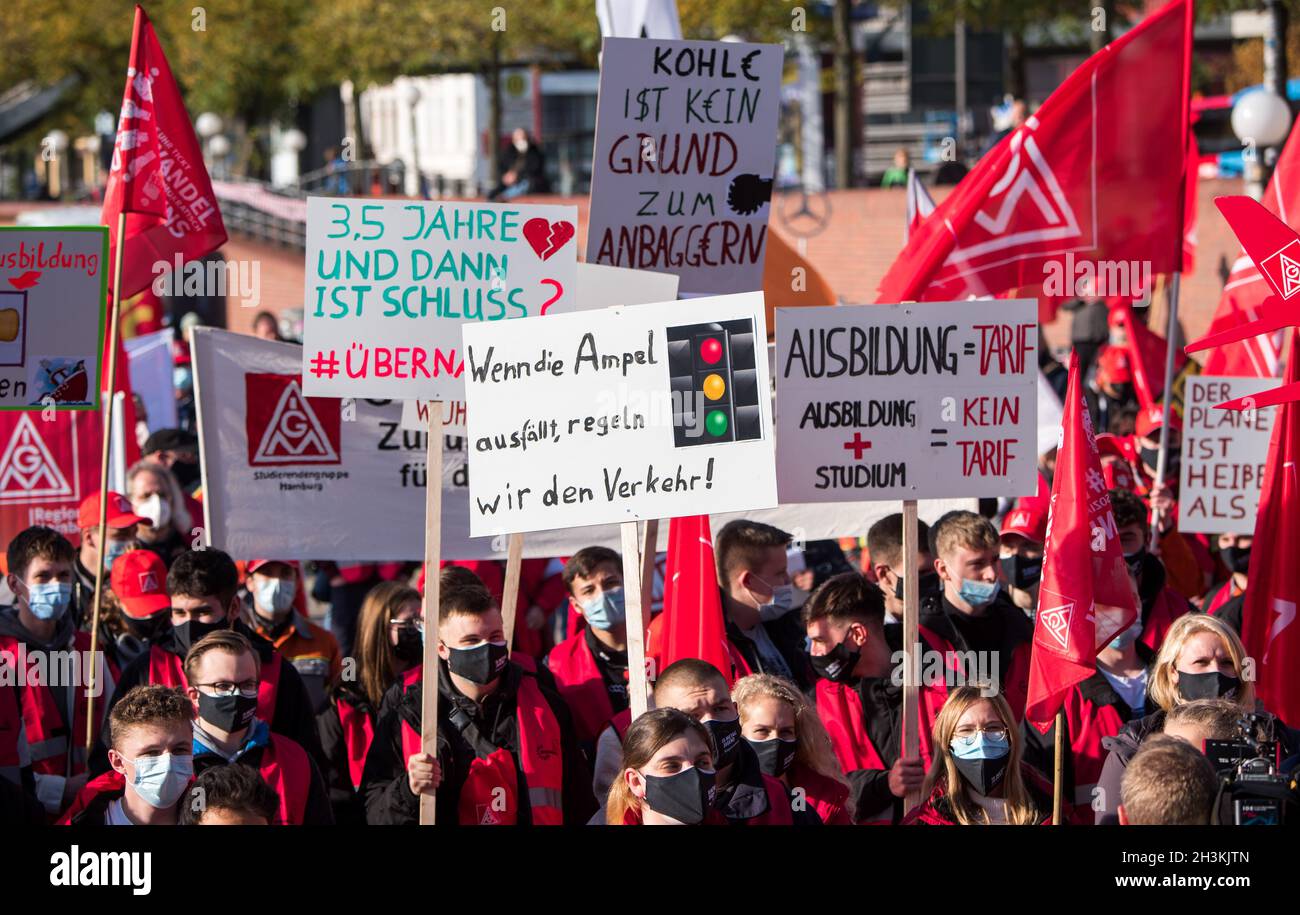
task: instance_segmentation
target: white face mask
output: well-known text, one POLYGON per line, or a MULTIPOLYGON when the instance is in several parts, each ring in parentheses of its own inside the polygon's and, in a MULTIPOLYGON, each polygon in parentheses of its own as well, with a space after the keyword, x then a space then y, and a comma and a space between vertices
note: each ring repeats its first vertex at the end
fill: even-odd
POLYGON ((155 493, 144 499, 133 503, 134 510, 137 514, 150 520, 154 531, 158 531, 167 525, 171 518, 170 504, 155 493))
POLYGON ((168 753, 150 757, 138 757, 134 760, 124 760, 134 767, 134 776, 131 784, 136 794, 156 809, 169 807, 177 801, 188 785, 193 775, 192 755, 173 755, 168 753))

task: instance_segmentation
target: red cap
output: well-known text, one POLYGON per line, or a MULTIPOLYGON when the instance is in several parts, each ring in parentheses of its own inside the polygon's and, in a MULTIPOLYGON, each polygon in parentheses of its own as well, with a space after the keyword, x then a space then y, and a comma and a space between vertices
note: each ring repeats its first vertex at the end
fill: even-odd
POLYGON ((1132 378, 1127 355, 1123 348, 1116 346, 1105 346, 1099 357, 1097 375, 1100 382, 1112 384, 1122 384, 1131 382, 1132 378))
MULTIPOLYGON (((152 525, 152 521, 136 514, 130 502, 120 493, 109 491, 107 495, 107 524, 109 528, 122 529, 138 524, 152 525)), ((85 499, 80 505, 78 515, 78 525, 81 530, 98 527, 100 506, 99 495, 97 491, 85 499)))
POLYGON ((275 559, 256 559, 248 562, 246 568, 246 573, 250 575, 265 565, 272 563, 278 563, 286 565, 290 567, 296 572, 300 571, 298 561, 275 559))
POLYGON ((171 605, 166 588, 167 568, 159 556, 148 549, 134 549, 123 554, 113 561, 111 572, 111 587, 126 614, 134 619, 143 619, 171 605))
POLYGON ((1019 535, 1037 544, 1045 543, 1047 520, 1047 509, 1034 502, 1026 503, 1021 499, 1004 517, 1000 532, 1001 537, 1011 534, 1019 535))
POLYGON ((1108 489, 1122 489, 1134 491, 1136 486, 1136 480, 1131 467, 1126 461, 1116 461, 1104 462, 1102 469, 1103 475, 1108 489))
MULTIPOLYGON (((1163 426, 1163 412, 1161 404, 1154 404, 1149 407, 1140 410, 1136 418, 1135 427, 1135 433, 1140 438, 1147 438, 1154 437, 1150 434, 1163 426)), ((1182 431, 1182 423, 1177 414, 1171 411, 1171 429, 1182 431)))

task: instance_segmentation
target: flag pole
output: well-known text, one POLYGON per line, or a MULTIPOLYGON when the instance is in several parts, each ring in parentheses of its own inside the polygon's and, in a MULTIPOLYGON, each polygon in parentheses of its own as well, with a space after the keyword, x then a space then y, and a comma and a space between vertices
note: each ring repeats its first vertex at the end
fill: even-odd
MULTIPOLYGON (((903 757, 909 759, 919 758, 919 657, 918 653, 919 625, 918 614, 919 610, 918 541, 918 508, 916 499, 903 500, 904 605, 903 612, 903 648, 906 653, 904 659, 902 720, 903 734, 903 757)), ((922 800, 919 791, 909 791, 905 799, 904 813, 918 806, 922 800)))
POLYGON ((116 380, 121 281, 124 261, 126 212, 118 213, 113 288, 109 320, 109 350, 106 386, 100 378, 103 419, 97 541, 99 557, 96 565, 95 588, 93 592, 90 637, 90 671, 88 679, 85 748, 87 761, 92 750, 94 729, 94 700, 98 688, 97 679, 99 665, 95 663, 98 650, 98 630, 101 609, 107 530, 107 495, 113 407, 116 380))
POLYGON ((630 710, 633 721, 647 711, 649 690, 645 658, 645 645, 646 613, 642 601, 641 572, 637 521, 621 522, 621 539, 626 619, 626 631, 629 679, 628 685, 630 710))
MULTIPOLYGON (((1159 487, 1163 487, 1166 476, 1171 413, 1171 404, 1175 359, 1176 334, 1178 329, 1178 316, 1180 281, 1181 274, 1178 270, 1171 275, 1168 287, 1168 312, 1163 390, 1162 395, 1162 422, 1155 483, 1159 487)), ((1152 545, 1158 541, 1161 521, 1160 510, 1153 504, 1152 509, 1152 545)))
POLYGON ((1055 754, 1053 788, 1053 825, 1063 825, 1064 769, 1064 747, 1067 724, 1063 703, 1061 708, 1057 710, 1055 721, 1055 754))
MULTIPOLYGON (((443 438, 443 403, 434 401, 429 407, 426 455, 426 490, 423 616, 424 624, 421 712, 421 752, 437 757, 439 660, 437 652, 437 638, 440 592, 441 513, 443 438)), ((421 794, 419 800, 419 825, 435 825, 436 794, 421 794)))
POLYGON ((504 632, 509 651, 514 652, 514 638, 522 557, 523 533, 514 533, 509 535, 507 549, 507 556, 501 608, 504 632))

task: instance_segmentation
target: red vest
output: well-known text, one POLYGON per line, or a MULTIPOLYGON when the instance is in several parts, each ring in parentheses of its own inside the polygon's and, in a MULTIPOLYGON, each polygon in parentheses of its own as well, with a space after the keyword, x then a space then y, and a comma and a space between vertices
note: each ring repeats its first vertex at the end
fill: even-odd
MULTIPOLYGON (((563 770, 559 723, 532 675, 521 677, 517 698, 518 769, 523 771, 534 825, 563 825, 563 770)), ((485 757, 474 759, 460 793, 457 821, 462 825, 515 825, 519 819, 516 755, 502 747, 485 757)), ((421 735, 404 719, 402 725, 403 755, 407 758, 421 752, 421 735)), ((414 668, 403 677, 407 689, 419 679, 419 668, 414 668)))
POLYGON ((1084 698, 1076 684, 1067 694, 1064 705, 1072 756, 1074 796, 1065 795, 1064 800, 1066 822, 1078 825, 1093 825, 1094 815, 1092 808, 1093 790, 1099 781, 1103 765, 1109 751, 1102 746, 1102 739, 1117 735, 1125 722, 1118 707, 1111 705, 1100 705, 1084 698))
POLYGON ((341 726, 343 739, 347 755, 349 773, 354 789, 359 790, 366 757, 374 736, 372 719, 370 715, 340 697, 336 702, 336 708, 341 726))
MULTIPOLYGON (((148 682, 169 687, 187 689, 182 657, 152 644, 150 651, 148 682)), ((281 669, 282 657, 277 650, 272 655, 271 661, 261 665, 260 670, 256 716, 269 724, 273 722, 276 700, 276 692, 281 669)))
MULTIPOLYGON (((861 701, 855 690, 844 684, 820 678, 816 685, 816 701, 818 714, 830 737, 835 754, 845 772, 862 769, 883 770, 887 768, 867 734, 861 701)), ((889 825, 892 821, 892 805, 885 808, 872 819, 862 821, 868 825, 889 825)))
POLYGON ((259 769, 260 776, 276 793, 280 801, 278 825, 302 825, 311 785, 311 768, 308 754, 296 741, 271 732, 269 744, 263 748, 259 769))
POLYGON ((22 715, 17 686, 0 686, 0 779, 7 779, 16 784, 20 783, 19 737, 22 730, 22 715))
MULTIPOLYGON (((39 682, 40 667, 25 666, 25 686, 20 687, 21 714, 30 750, 33 773, 43 775, 78 775, 87 767, 85 755, 87 698, 83 687, 71 686, 67 691, 73 698, 71 735, 64 723, 64 716, 56 705, 53 692, 39 682)), ((0 636, 0 654, 8 654, 7 662, 17 666, 26 650, 14 636, 0 636)), ((76 631, 71 651, 77 652, 78 675, 82 669, 82 658, 90 651, 90 634, 82 631, 76 631)), ((106 663, 104 688, 97 700, 97 708, 102 709, 102 697, 108 694, 116 676, 115 666, 106 663)), ((96 714, 92 729, 95 738, 99 735, 102 715, 96 714)))
POLYGON ((845 805, 850 792, 847 785, 795 763, 790 770, 790 783, 804 790, 807 803, 816 811, 825 825, 852 825, 845 805))
POLYGON ((1234 596, 1234 587, 1231 579, 1217 588, 1204 603, 1203 612, 1214 615, 1217 610, 1232 600, 1234 596))
POLYGON ((580 631, 555 647, 548 656, 548 665, 560 692, 572 714, 577 737, 580 742, 594 741, 605 724, 614 713, 604 678, 586 641, 585 631, 580 631))
MULTIPOLYGON (((1018 724, 1022 721, 1028 693, 1029 672, 1032 641, 1017 645, 998 685, 1000 693, 1007 701, 1018 724)), ((927 697, 929 710, 928 721, 923 721, 922 734, 922 747, 928 747, 928 733, 932 730, 934 721, 947 696, 947 682, 940 682, 922 687, 922 718, 927 716, 927 697)), ((961 674, 961 662, 952 644, 924 626, 918 626, 919 634, 924 650, 943 653, 945 660, 944 666, 947 671, 961 674)), ((929 766, 929 751, 925 750, 927 770, 929 766)))
POLYGON ((110 794, 116 797, 123 796, 125 789, 125 780, 122 774, 112 769, 88 781, 74 799, 72 803, 56 822, 56 825, 72 825, 72 821, 94 802, 102 794, 110 794))
POLYGON ((763 814, 740 822, 740 825, 783 826, 793 825, 793 816, 790 799, 783 784, 777 778, 763 774, 762 778, 768 801, 768 808, 763 814))
POLYGON ((1154 651, 1158 651, 1168 631, 1175 619, 1184 614, 1190 609, 1188 602, 1179 594, 1166 586, 1156 598, 1139 640, 1154 651))

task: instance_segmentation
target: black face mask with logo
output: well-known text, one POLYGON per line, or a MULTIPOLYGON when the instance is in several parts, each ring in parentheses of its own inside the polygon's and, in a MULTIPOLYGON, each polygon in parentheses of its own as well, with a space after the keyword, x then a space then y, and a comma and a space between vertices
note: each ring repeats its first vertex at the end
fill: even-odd
POLYGON ((1177 687, 1180 697, 1187 701, 1202 699, 1231 698, 1235 695, 1240 684, 1239 678, 1218 671, 1199 673, 1190 673, 1179 670, 1177 687))
POLYGON ((1240 548, 1236 547, 1228 547, 1220 550, 1220 554, 1225 564, 1233 573, 1242 574, 1248 574, 1251 552, 1251 547, 1240 548))
POLYGON ((788 771, 794 760, 798 745, 797 740, 788 740, 777 738, 772 738, 764 741, 747 740, 758 758, 761 771, 766 775, 779 778, 788 771))
POLYGON ((693 767, 669 776, 642 775, 646 785, 645 802, 652 810, 686 825, 698 825, 703 821, 707 812, 714 804, 716 796, 715 772, 702 770, 698 767, 693 767))
POLYGON ((717 751, 715 763, 715 768, 724 768, 730 765, 735 761, 741 743, 741 726, 738 718, 727 721, 712 719, 704 722, 712 737, 717 751))
POLYGON ((229 733, 237 732, 247 726, 253 718, 257 708, 258 700, 256 695, 250 697, 238 692, 232 695, 213 696, 199 689, 199 718, 216 728, 229 733))
POLYGON ((187 654, 191 647, 207 635, 213 632, 229 628, 228 621, 224 619, 217 622, 205 622, 191 619, 179 625, 173 626, 174 640, 180 649, 182 657, 187 654))
POLYGON ((817 676, 832 682, 849 683, 854 679, 853 671, 858 662, 861 651, 850 651, 843 641, 824 655, 818 656, 809 655, 809 662, 817 676))
MULTIPOLYGON (((923 600, 931 594, 938 593, 941 589, 941 582, 936 571, 918 573, 918 599, 923 600)), ((894 596, 900 601, 904 599, 904 585, 902 575, 897 575, 894 591, 894 596)))
POLYGON ((466 649, 449 647, 449 657, 448 664, 450 672, 479 685, 487 685, 499 678, 504 669, 508 655, 508 647, 507 643, 485 642, 477 646, 466 649))
POLYGON ((1009 583, 1014 587, 1020 590, 1027 590, 1038 584, 1041 577, 1042 567, 1042 558, 1029 559, 1018 555, 1013 555, 1001 558, 1000 562, 1004 573, 1009 583))

